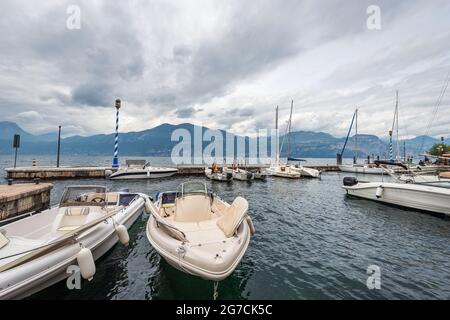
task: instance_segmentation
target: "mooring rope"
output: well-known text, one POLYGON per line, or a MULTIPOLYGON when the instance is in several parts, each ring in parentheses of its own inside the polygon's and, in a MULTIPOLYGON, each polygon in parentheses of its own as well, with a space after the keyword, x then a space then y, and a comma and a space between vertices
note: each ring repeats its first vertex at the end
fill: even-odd
POLYGON ((213 299, 214 301, 217 300, 219 294, 218 291, 218 287, 219 283, 220 282, 216 281, 214 283, 214 288, 213 299))

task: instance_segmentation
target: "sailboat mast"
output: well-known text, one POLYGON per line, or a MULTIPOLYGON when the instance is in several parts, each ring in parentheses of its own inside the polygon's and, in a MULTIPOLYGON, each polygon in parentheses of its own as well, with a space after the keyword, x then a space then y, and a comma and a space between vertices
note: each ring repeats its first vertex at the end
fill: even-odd
POLYGON ((396 136, 397 154, 396 159, 397 157, 397 161, 400 161, 400 155, 399 138, 399 115, 398 98, 398 89, 396 92, 396 136))
POLYGON ((291 156, 291 126, 292 122, 293 108, 293 99, 291 102, 291 107, 289 120, 288 131, 288 157, 291 156))
POLYGON ((355 130, 356 131, 355 138, 355 145, 356 161, 358 158, 358 108, 356 108, 355 113, 355 119, 356 123, 355 130))
POLYGON ((277 166, 279 163, 279 143, 278 126, 278 106, 277 104, 276 110, 275 127, 275 133, 276 137, 275 146, 276 152, 275 159, 277 166))

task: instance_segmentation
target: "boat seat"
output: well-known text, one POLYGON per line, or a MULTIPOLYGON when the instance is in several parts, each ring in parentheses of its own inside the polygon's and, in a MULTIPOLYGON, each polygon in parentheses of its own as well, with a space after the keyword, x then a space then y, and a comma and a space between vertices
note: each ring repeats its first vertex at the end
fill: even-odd
POLYGON ((184 197, 176 199, 176 207, 174 220, 177 222, 198 222, 211 219, 211 212, 210 197, 203 195, 189 195, 184 197))
POLYGON ((118 193, 114 192, 108 192, 110 193, 106 193, 106 202, 109 204, 116 204, 118 201, 119 196, 118 193))
POLYGON ((70 207, 66 209, 64 214, 62 217, 56 230, 57 231, 65 232, 74 230, 83 225, 87 219, 89 212, 89 207, 70 207))
POLYGON ((233 202, 229 208, 227 208, 222 217, 217 221, 217 225, 227 237, 232 237, 238 227, 241 223, 247 213, 248 209, 248 201, 241 197, 237 197, 233 202))
POLYGON ((66 209, 65 214, 65 215, 70 216, 76 216, 85 215, 89 214, 89 208, 87 207, 70 207, 66 209))

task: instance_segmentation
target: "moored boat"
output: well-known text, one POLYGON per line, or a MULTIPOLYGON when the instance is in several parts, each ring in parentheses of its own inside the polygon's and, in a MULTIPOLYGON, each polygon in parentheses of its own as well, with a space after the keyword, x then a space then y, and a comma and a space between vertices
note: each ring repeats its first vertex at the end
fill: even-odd
POLYGON ((0 299, 23 298, 41 290, 66 278, 71 274, 67 273, 69 266, 78 266, 84 279, 91 279, 95 273, 95 261, 115 245, 119 240, 126 245, 129 240, 127 230, 145 209, 145 203, 146 195, 137 193, 121 192, 107 192, 105 187, 95 186, 68 186, 65 190, 58 206, 0 227, 0 299))
POLYGON ((380 182, 359 182, 355 177, 345 177, 343 183, 343 187, 346 191, 347 195, 354 196, 379 202, 403 207, 418 210, 435 213, 442 214, 446 216, 450 216, 450 189, 420 184, 406 183, 380 182))
POLYGON ((233 177, 233 171, 230 169, 224 167, 220 169, 216 166, 213 165, 212 168, 205 168, 205 176, 210 180, 226 182, 232 181, 233 177))
POLYGON ((243 197, 237 197, 230 205, 216 195, 208 191, 206 185, 200 182, 187 182, 180 185, 177 191, 170 191, 160 193, 154 203, 148 199, 146 206, 151 214, 147 224, 146 232, 148 240, 155 249, 170 265, 179 270, 208 280, 219 281, 228 277, 235 269, 246 252, 251 236, 255 230, 251 219, 248 213, 248 203, 243 197))
POLYGON ((152 166, 144 161, 138 160, 127 160, 126 166, 119 168, 116 172, 108 174, 108 178, 112 180, 135 179, 155 179, 164 178, 172 176, 178 172, 178 169, 174 168, 164 167, 156 167, 152 166))
POLYGON ((234 180, 245 181, 250 181, 254 179, 255 177, 254 173, 251 172, 240 168, 237 168, 233 170, 233 178, 234 180))

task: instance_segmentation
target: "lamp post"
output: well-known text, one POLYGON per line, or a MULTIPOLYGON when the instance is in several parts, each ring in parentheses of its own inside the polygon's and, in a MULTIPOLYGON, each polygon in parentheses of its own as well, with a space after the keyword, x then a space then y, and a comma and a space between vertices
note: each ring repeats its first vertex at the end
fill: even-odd
POLYGON ((116 124, 115 137, 114 150, 114 154, 112 166, 113 168, 117 168, 119 167, 118 156, 118 148, 119 128, 119 110, 121 106, 121 101, 120 99, 116 99, 115 101, 116 115, 116 124))

